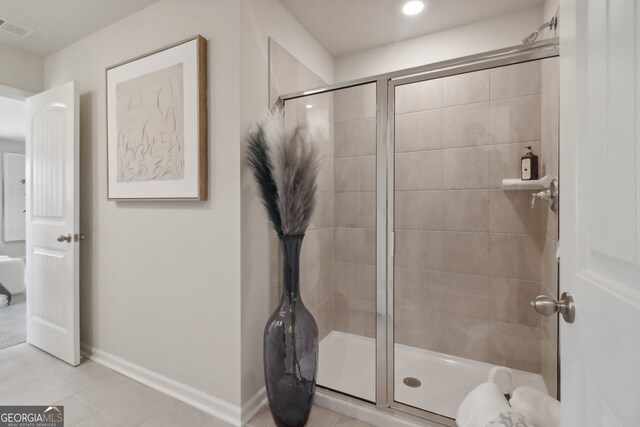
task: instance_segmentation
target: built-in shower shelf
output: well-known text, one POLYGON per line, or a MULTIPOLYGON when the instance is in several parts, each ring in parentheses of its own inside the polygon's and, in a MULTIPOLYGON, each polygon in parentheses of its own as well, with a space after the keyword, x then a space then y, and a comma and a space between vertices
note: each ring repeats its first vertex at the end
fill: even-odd
POLYGON ((536 180, 507 179, 503 179, 501 186, 503 190, 541 190, 548 189, 553 178, 550 176, 544 176, 543 178, 536 180))

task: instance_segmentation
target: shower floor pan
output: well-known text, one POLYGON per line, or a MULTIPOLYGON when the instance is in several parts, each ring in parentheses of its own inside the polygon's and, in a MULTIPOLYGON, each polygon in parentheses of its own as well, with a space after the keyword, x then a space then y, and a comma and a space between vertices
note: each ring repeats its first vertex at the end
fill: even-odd
MULTIPOLYGON (((487 380, 490 369, 495 365, 402 345, 395 344, 395 401, 448 417, 454 418, 458 407, 466 395, 477 385, 487 380), (414 386, 416 378, 420 383, 418 387, 411 387, 402 382, 406 378, 411 378, 407 382, 414 386)), ((373 402, 375 401, 375 381, 376 359, 374 339, 332 330, 320 343, 319 363, 317 383, 321 386, 373 402)), ((537 374, 514 369, 514 387, 528 385, 547 393, 542 377, 537 374)), ((506 392, 506 380, 500 388, 506 392)))

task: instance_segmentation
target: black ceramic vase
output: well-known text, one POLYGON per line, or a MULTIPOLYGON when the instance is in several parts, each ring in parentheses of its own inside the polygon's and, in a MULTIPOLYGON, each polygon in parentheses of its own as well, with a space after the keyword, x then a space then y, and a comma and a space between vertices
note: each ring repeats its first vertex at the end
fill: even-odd
POLYGON ((264 364, 266 388, 270 409, 277 427, 302 427, 307 423, 312 406, 316 384, 316 377, 318 362, 318 328, 313 316, 304 305, 300 296, 299 285, 300 252, 304 236, 284 236, 280 238, 283 265, 282 284, 282 297, 279 305, 266 324, 264 335, 264 364))

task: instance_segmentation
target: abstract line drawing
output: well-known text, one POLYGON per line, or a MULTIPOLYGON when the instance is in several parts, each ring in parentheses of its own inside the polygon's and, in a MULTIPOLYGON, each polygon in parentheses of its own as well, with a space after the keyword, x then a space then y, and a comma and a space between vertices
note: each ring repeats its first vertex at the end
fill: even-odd
POLYGON ((177 180, 184 179, 184 118, 183 63, 169 67, 116 84, 117 113, 117 182, 135 182, 177 180))

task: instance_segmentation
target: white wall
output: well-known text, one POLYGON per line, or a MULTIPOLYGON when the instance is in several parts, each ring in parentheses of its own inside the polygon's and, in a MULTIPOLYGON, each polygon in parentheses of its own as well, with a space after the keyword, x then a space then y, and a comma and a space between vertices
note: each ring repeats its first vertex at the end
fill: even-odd
POLYGON ((542 22, 542 8, 536 8, 525 11, 487 20, 434 33, 400 42, 345 55, 335 58, 335 69, 334 73, 335 81, 340 82, 413 67, 520 44, 522 39, 540 26, 542 22))
POLYGON ((35 93, 43 90, 44 78, 44 72, 43 59, 37 56, 26 53, 9 46, 0 44, 0 84, 8 87, 20 89, 35 93))
POLYGON ((45 58, 45 83, 48 88, 72 79, 79 81, 81 96, 81 228, 88 236, 81 253, 81 309, 82 341, 106 352, 229 403, 237 410, 263 387, 262 332, 269 313, 267 223, 251 177, 244 163, 244 138, 251 125, 264 116, 269 106, 268 59, 268 37, 273 37, 325 80, 333 81, 333 59, 276 0, 194 0, 190 1, 164 0, 45 58), (108 66, 178 41, 199 33, 209 40, 210 201, 206 202, 113 202, 106 199, 106 138, 104 72, 108 66))
POLYGON ((9 256, 15 258, 25 256, 25 241, 5 242, 4 239, 4 233, 3 229, 4 225, 3 220, 4 213, 3 208, 3 163, 2 152, 23 153, 25 152, 25 146, 24 142, 12 141, 8 141, 0 139, 0 236, 3 236, 0 240, 0 255, 9 256))
MULTIPOLYGON (((243 0, 241 11, 241 93, 241 131, 244 135, 256 120, 260 120, 268 110, 269 104, 268 57, 268 38, 271 37, 325 81, 333 82, 333 58, 322 47, 277 0, 243 0)), ((242 183, 242 390, 242 403, 246 404, 264 385, 262 358, 262 336, 265 324, 270 314, 269 305, 269 279, 267 222, 261 202, 257 195, 250 171, 243 162, 242 183)))
POLYGON ((45 58, 45 79, 47 88, 73 79, 79 82, 80 93, 81 201, 81 230, 89 236, 81 246, 81 332, 83 341, 113 355, 197 390, 207 399, 219 399, 232 406, 231 411, 239 417, 240 393, 240 225, 239 74, 239 3, 235 0, 163 0, 45 58), (209 131, 209 202, 116 202, 107 200, 106 177, 105 68, 109 66, 190 37, 198 33, 208 39, 209 131))

